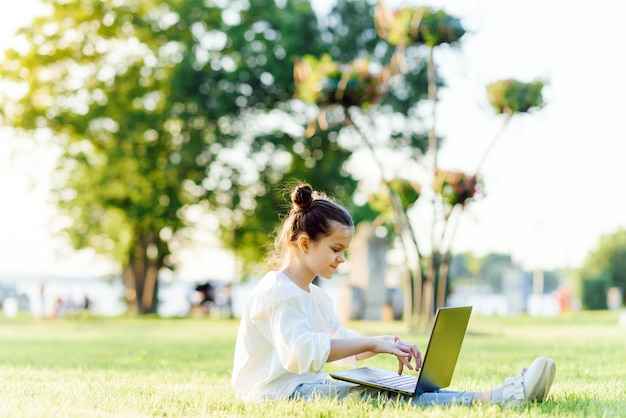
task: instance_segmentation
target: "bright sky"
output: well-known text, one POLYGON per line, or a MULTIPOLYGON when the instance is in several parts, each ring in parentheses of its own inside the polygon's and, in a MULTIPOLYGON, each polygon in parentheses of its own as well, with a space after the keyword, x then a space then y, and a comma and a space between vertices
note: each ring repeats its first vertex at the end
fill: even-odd
POLYGON ((623 192, 622 179, 625 173, 623 158, 626 154, 626 126, 623 122, 626 106, 626 64, 621 53, 621 18, 626 10, 626 3, 602 0, 591 3, 581 1, 500 0, 459 1, 437 2, 450 5, 449 13, 467 17, 466 25, 476 33, 466 39, 462 55, 457 58, 458 70, 449 69, 450 90, 444 95, 440 112, 440 129, 448 138, 440 163, 472 171, 501 123, 488 111, 483 85, 498 78, 514 77, 527 81, 535 77, 546 77, 551 85, 544 91, 548 104, 539 114, 513 119, 482 167, 488 195, 483 201, 471 206, 458 231, 457 248, 483 252, 491 250, 507 251, 529 268, 549 268, 581 265, 588 252, 596 247, 599 237, 626 227, 626 196, 623 192), (457 11, 453 6, 463 7, 457 11))
MULTIPOLYGON (((460 18, 470 32, 464 37, 461 50, 439 54, 449 88, 441 93, 438 132, 447 138, 439 158, 441 167, 472 172, 503 121, 490 112, 483 86, 497 79, 510 77, 528 81, 536 77, 546 78, 550 84, 544 91, 548 105, 538 113, 513 119, 500 138, 482 168, 487 196, 470 206, 462 218, 455 240, 454 251, 471 251, 480 255, 491 251, 509 253, 526 268, 579 267, 589 251, 596 247, 599 237, 626 227, 626 194, 622 193, 626 151, 626 76, 626 64, 621 53, 622 24, 626 3, 610 0, 584 1, 498 0, 431 1, 424 3, 412 3, 388 0, 392 8, 402 4, 430 4, 460 18)), ((94 262, 90 254, 59 253, 59 244, 50 237, 50 226, 54 221, 53 210, 47 205, 50 171, 53 165, 50 151, 41 146, 35 146, 5 129, 0 131, 0 195, 4 197, 0 206, 0 273, 84 275, 99 274, 107 270, 107 265, 94 262)), ((0 47, 6 47, 15 28, 27 23, 37 4, 34 0, 0 1, 0 47)), ((185 253, 186 273, 191 276, 203 274, 216 264, 203 248, 185 253)), ((332 0, 314 0, 321 8, 332 0)), ((221 275, 228 275, 232 269, 229 264, 221 275)))

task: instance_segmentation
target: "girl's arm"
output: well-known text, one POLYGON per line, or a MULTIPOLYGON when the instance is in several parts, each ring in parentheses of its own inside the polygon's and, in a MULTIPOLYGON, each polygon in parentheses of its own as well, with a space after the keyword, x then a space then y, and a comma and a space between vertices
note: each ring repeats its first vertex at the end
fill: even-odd
POLYGON ((351 356, 356 356, 358 360, 364 359, 380 353, 385 353, 394 355, 398 358, 399 364, 399 373, 401 373, 405 365, 411 370, 421 368, 421 355, 416 346, 407 342, 403 341, 396 337, 388 336, 380 336, 378 337, 369 337, 347 338, 331 339, 331 345, 330 352, 327 362, 336 361, 351 356), (411 365, 411 359, 415 359, 415 367, 411 365))
MULTIPOLYGON (((372 357, 377 354, 376 352, 372 351, 366 351, 368 352, 363 352, 356 355, 356 359, 360 361, 368 358, 372 357)), ((385 335, 382 336, 378 336, 374 337, 371 338, 381 339, 390 343, 396 342, 393 336, 385 335)))

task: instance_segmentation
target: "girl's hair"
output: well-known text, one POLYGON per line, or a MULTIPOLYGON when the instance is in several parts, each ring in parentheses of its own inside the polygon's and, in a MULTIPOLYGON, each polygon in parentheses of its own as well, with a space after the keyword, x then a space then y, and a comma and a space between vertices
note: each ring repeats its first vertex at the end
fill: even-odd
POLYGON ((303 183, 296 186, 291 193, 291 208, 288 215, 284 219, 275 239, 273 248, 269 255, 269 264, 274 268, 280 268, 285 258, 289 246, 298 239, 300 235, 305 234, 314 242, 332 234, 337 224, 347 227, 354 227, 353 219, 345 208, 321 192, 314 192, 309 184, 303 183))

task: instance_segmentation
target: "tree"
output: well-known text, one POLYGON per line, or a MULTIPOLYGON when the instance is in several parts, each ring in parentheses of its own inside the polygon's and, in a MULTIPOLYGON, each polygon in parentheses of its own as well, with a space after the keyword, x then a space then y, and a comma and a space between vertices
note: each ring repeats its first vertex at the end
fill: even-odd
POLYGON ((64 231, 76 248, 91 247, 119 262, 130 307, 141 313, 156 311, 159 270, 176 267, 170 253, 189 224, 188 209, 201 203, 211 208, 237 205, 245 195, 226 201, 234 181, 226 163, 241 141, 246 119, 292 97, 290 57, 310 50, 311 41, 319 36, 315 16, 307 0, 287 0, 279 6, 272 0, 258 0, 248 6, 243 2, 231 2, 224 8, 198 0, 92 0, 44 1, 50 12, 19 31, 28 48, 7 51, 1 65, 4 81, 18 85, 22 92, 16 96, 2 95, 2 123, 28 131, 45 130, 63 152, 56 172, 57 202, 67 221, 64 231))
POLYGON ((606 273, 598 277, 585 277, 582 282, 582 304, 585 309, 590 310, 604 310, 608 308, 607 294, 610 280, 606 277, 606 273))
MULTIPOLYGON (((355 204, 352 196, 358 192, 358 182, 349 166, 355 152, 362 148, 362 142, 349 139, 345 132, 343 108, 328 108, 326 129, 317 129, 307 136, 300 130, 286 127, 306 125, 311 112, 316 112, 315 106, 304 106, 300 100, 289 100, 278 105, 272 113, 281 121, 271 124, 270 129, 244 147, 247 158, 238 162, 231 162, 229 168, 235 177, 240 177, 251 161, 263 162, 254 166, 254 175, 248 175, 249 182, 233 182, 233 203, 228 205, 229 209, 220 212, 222 235, 227 246, 235 252, 243 263, 241 275, 252 271, 254 266, 264 258, 266 248, 258 244, 267 241, 277 223, 277 213, 285 213, 284 184, 294 180, 307 181, 339 199, 353 213, 355 222, 371 221, 379 215, 365 203, 355 204), (247 196, 251 204, 245 208, 237 202, 237 196, 247 196)), ((333 61, 349 63, 366 56, 372 66, 381 66, 392 53, 387 43, 378 38, 373 28, 373 6, 367 2, 339 0, 327 16, 320 18, 320 40, 312 40, 309 51, 302 50, 297 59, 308 56, 319 57, 326 51, 333 61)), ((392 88, 373 112, 384 116, 386 125, 390 119, 402 121, 393 128, 391 140, 379 145, 386 149, 394 149, 400 154, 417 158, 426 148, 427 138, 420 123, 415 123, 415 106, 426 95, 426 78, 424 69, 415 68, 407 74, 403 83, 392 88)), ((292 78, 288 86, 294 87, 292 78)), ((317 123, 317 118, 312 118, 311 122, 317 123)))
POLYGON ((504 271, 508 268, 513 267, 513 264, 510 255, 504 254, 491 253, 482 258, 482 264, 480 269, 480 273, 481 282, 487 284, 496 292, 502 292, 502 279, 504 271))
MULTIPOLYGON (((622 293, 622 304, 626 303, 626 230, 620 229, 613 233, 602 236, 596 249, 589 253, 581 270, 582 277, 589 279, 601 278, 605 279, 609 286, 613 286, 619 288, 622 293)), ((605 300, 607 295, 604 295, 605 300)))
MULTIPOLYGON (((375 20, 376 28, 379 35, 398 48, 390 65, 406 72, 405 48, 410 45, 421 45, 427 49, 428 99, 431 113, 427 159, 425 164, 430 172, 430 188, 423 184, 421 189, 430 191, 428 202, 432 211, 430 235, 419 237, 416 230, 410 227, 409 211, 417 202, 408 206, 394 205, 397 219, 405 219, 400 224, 408 240, 403 241, 406 254, 417 251, 418 264, 414 264, 412 278, 420 282, 412 284, 412 288, 418 290, 413 297, 409 328, 415 328, 422 318, 430 325, 437 307, 443 306, 448 292, 447 277, 452 255, 451 250, 459 219, 465 208, 481 189, 480 170, 485 159, 499 136, 495 136, 480 162, 474 174, 440 168, 438 160, 440 141, 436 133, 438 76, 434 51, 443 45, 452 46, 458 45, 465 32, 459 18, 448 15, 445 11, 422 7, 406 7, 392 12, 383 0, 379 0, 375 20), (422 253, 423 243, 427 244, 430 254, 422 253)), ((497 113, 506 115, 505 123, 516 114, 525 113, 543 106, 542 90, 543 82, 539 80, 529 83, 520 82, 516 80, 504 80, 487 85, 488 100, 497 113)), ((420 198, 421 203, 426 199, 420 198)))
POLYGON ((258 170, 250 181, 242 181, 242 172, 248 170, 233 162, 229 168, 232 172, 233 183, 228 194, 228 202, 215 212, 220 224, 223 244, 235 253, 241 264, 241 277, 253 274, 255 266, 263 261, 276 226, 280 222, 279 215, 287 212, 290 208, 286 204, 290 184, 299 181, 308 181, 318 190, 322 190, 346 204, 351 211, 355 207, 349 205, 357 183, 343 167, 345 161, 349 158, 350 152, 338 145, 336 138, 336 131, 330 130, 320 134, 304 145, 302 140, 279 131, 269 133, 255 139, 249 158, 241 161, 246 164, 254 160, 266 162, 258 170), (277 161, 283 161, 280 166, 273 165, 277 161), (260 150, 256 148, 258 144, 263 144, 260 150))
MULTIPOLYGON (((459 218, 465 207, 479 191, 481 184, 479 170, 498 136, 494 138, 474 174, 441 168, 437 162, 441 140, 435 131, 438 94, 437 90, 441 83, 437 73, 434 50, 442 45, 456 46, 465 31, 458 18, 450 16, 442 10, 435 10, 425 7, 407 7, 392 11, 383 0, 379 0, 373 16, 373 22, 377 35, 396 50, 384 49, 388 61, 377 61, 380 67, 378 73, 372 70, 371 59, 356 58, 350 62, 333 60, 326 55, 319 57, 307 57, 297 62, 295 67, 296 97, 320 107, 320 116, 309 125, 308 133, 313 131, 316 125, 324 130, 329 109, 342 108, 343 122, 360 137, 362 146, 369 150, 380 174, 382 189, 371 192, 376 208, 389 207, 381 213, 383 219, 389 222, 406 256, 405 291, 410 296, 405 301, 405 317, 411 329, 415 328, 423 317, 425 324, 432 322, 436 308, 443 305, 448 291, 447 279, 451 256, 451 246, 459 218), (395 110, 393 105, 385 107, 384 100, 394 86, 401 86, 400 91, 412 84, 405 82, 415 68, 421 69, 426 61, 427 85, 427 122, 430 126, 427 137, 427 148, 417 147, 409 141, 398 147, 394 146, 395 133, 381 130, 395 110), (415 207, 423 201, 431 207, 430 231, 417 231, 411 218, 415 207), (379 148, 405 150, 394 156, 394 166, 390 168, 378 154, 379 148), (406 169, 417 167, 420 174, 425 174, 426 181, 417 181, 416 171, 406 169)), ((543 82, 538 80, 528 83, 503 79, 487 86, 488 98, 497 114, 506 115, 505 124, 514 115, 541 107, 543 82)), ((406 115, 419 114, 415 101, 405 108, 406 115)), ((357 38, 354 45, 364 45, 363 38, 357 38)), ((339 3, 350 8, 351 1, 339 3)), ((369 54, 377 53, 379 44, 369 54)), ((338 49, 332 45, 330 52, 338 49)))
POLYGON ((451 277, 457 280, 474 281, 478 279, 479 273, 482 266, 482 260, 474 255, 473 253, 465 252, 466 253, 455 254, 454 258, 451 261, 449 271, 451 277))

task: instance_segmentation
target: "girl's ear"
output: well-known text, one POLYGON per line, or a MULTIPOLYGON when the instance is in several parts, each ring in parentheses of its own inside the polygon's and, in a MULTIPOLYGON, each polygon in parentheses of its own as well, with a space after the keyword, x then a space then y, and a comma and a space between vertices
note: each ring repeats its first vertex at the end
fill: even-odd
POLYGON ((310 240, 308 236, 303 234, 298 237, 297 243, 298 247, 303 253, 307 254, 309 249, 310 244, 310 240))

